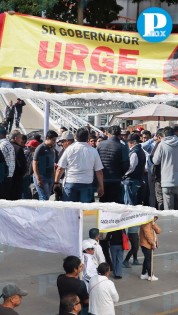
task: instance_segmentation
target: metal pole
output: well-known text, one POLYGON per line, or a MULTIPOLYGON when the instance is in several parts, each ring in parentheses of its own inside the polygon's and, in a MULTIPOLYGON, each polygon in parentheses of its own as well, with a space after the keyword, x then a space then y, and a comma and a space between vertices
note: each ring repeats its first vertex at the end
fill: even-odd
POLYGON ((44 112, 44 139, 45 139, 47 131, 49 130, 49 114, 50 106, 49 101, 45 101, 44 107, 45 105, 44 112))

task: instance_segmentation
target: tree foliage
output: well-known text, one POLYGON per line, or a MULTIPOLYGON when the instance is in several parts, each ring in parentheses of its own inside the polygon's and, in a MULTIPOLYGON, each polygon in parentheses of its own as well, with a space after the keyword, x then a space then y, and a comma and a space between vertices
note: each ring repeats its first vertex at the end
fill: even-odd
POLYGON ((85 16, 87 22, 92 26, 101 27, 103 28, 108 24, 117 19, 119 12, 123 9, 120 5, 119 6, 115 0, 101 0, 95 1, 97 0, 92 0, 90 1, 89 1, 84 11, 84 18, 85 16))
POLYGON ((39 16, 45 11, 45 17, 49 18, 75 24, 77 23, 77 18, 78 6, 81 1, 84 11, 84 19, 92 26, 103 27, 103 28, 107 26, 107 24, 117 19, 119 12, 123 8, 117 4, 117 0, 56 0, 4 0, 0 0, 0 8, 1 12, 3 11, 14 10, 21 13, 39 16))

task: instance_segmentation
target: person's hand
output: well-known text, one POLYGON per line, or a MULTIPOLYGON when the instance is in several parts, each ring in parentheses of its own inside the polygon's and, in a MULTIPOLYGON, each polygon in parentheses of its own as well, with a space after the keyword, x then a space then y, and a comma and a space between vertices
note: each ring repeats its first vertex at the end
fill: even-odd
POLYGON ((60 184, 61 183, 54 183, 53 188, 53 192, 55 193, 59 193, 61 191, 60 184))
POLYGON ((42 182, 41 178, 37 178, 37 183, 39 187, 43 187, 43 180, 42 182))
POLYGON ((98 186, 98 191, 97 189, 98 195, 99 198, 103 196, 104 194, 104 190, 103 186, 98 186))
POLYGON ((153 243, 151 246, 152 251, 153 250, 155 249, 155 245, 153 243))

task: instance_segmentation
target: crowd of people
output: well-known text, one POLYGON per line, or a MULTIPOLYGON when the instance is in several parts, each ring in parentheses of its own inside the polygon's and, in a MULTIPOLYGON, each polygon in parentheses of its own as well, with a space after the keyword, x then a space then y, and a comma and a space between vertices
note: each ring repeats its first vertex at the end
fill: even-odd
MULTIPOLYGON (((57 278, 56 284, 59 295, 59 310, 58 315, 80 314, 81 315, 115 315, 115 305, 119 300, 119 296, 114 283, 111 279, 111 268, 115 279, 122 279, 122 276, 115 275, 120 272, 122 268, 121 265, 123 260, 122 235, 121 231, 109 232, 107 235, 106 240, 109 242, 112 259, 112 265, 106 262, 107 258, 104 253, 103 248, 100 244, 101 235, 98 228, 91 228, 89 231, 89 238, 84 240, 82 244, 82 258, 75 256, 68 256, 64 259, 63 266, 65 273, 60 274, 57 278), (114 259, 116 251, 119 251, 121 260, 118 266, 114 259), (118 246, 117 238, 119 234, 120 239, 120 243, 118 246)), ((156 245, 156 239, 153 238, 153 229, 156 233, 160 233, 160 229, 156 224, 157 217, 155 217, 153 222, 150 222, 141 226, 140 233, 140 244, 145 257, 142 268, 141 280, 159 280, 155 276, 151 274, 151 248, 156 245)), ((2 290, 1 298, 5 301, 0 306, 0 315, 19 315, 14 309, 22 303, 22 297, 28 294, 26 291, 20 289, 15 284, 8 283, 2 290)))
POLYGON ((40 135, 35 134, 33 138, 27 141, 27 136, 22 134, 19 129, 12 130, 7 136, 7 129, 1 122, 0 127, 0 160, 1 174, 0 183, 1 187, 0 198, 9 200, 26 199, 31 199, 48 200, 54 192, 56 200, 88 202, 93 202, 97 191, 100 202, 112 202, 135 205, 140 204, 147 206, 155 207, 159 210, 168 209, 178 209, 178 173, 177 166, 178 144, 178 126, 161 128, 153 135, 147 130, 134 130, 131 134, 127 131, 121 130, 119 126, 110 126, 105 133, 101 132, 98 136, 86 127, 79 128, 74 134, 63 126, 61 130, 62 134, 60 136, 53 130, 48 131, 43 142, 40 135))
MULTIPOLYGON (((78 129, 74 134, 63 126, 60 137, 54 130, 48 130, 44 142, 38 134, 29 140, 19 129, 12 130, 7 136, 7 127, 0 123, 0 198, 9 200, 30 199, 48 200, 53 193, 56 200, 91 203, 95 201, 96 192, 100 202, 114 202, 122 204, 134 205, 141 204, 147 206, 155 207, 159 210, 164 210, 178 209, 178 170, 177 166, 178 152, 178 126, 161 128, 153 135, 147 130, 135 130, 131 133, 123 130, 117 125, 110 126, 105 133, 104 129, 98 136, 87 126, 78 129)), ((156 235, 160 233, 160 227, 156 224, 157 216, 154 221, 140 226, 140 233, 138 226, 129 228, 128 232, 131 248, 123 261, 123 230, 110 232, 98 244, 99 232, 96 228, 90 231, 89 239, 83 241, 82 247, 83 253, 82 262, 78 257, 72 256, 67 257, 64 262, 64 269, 66 274, 58 277, 57 284, 60 297, 60 315, 73 314, 87 314, 89 305, 89 313, 95 315, 100 314, 99 307, 107 300, 106 311, 108 305, 113 311, 109 313, 101 311, 103 315, 114 314, 114 303, 120 299, 112 281, 108 279, 111 269, 115 279, 122 279, 122 267, 131 268, 130 259, 133 255, 133 265, 140 265, 136 255, 140 244, 144 256, 144 260, 140 280, 159 280, 151 272, 151 252, 157 246, 156 235), (77 278, 83 269, 83 281, 77 278)))

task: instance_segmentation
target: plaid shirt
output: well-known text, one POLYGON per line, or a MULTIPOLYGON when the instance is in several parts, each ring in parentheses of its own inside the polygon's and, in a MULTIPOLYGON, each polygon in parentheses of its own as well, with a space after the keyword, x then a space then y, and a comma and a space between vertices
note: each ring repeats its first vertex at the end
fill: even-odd
POLYGON ((14 173, 15 167, 15 151, 10 141, 5 138, 0 140, 0 149, 2 152, 4 156, 6 163, 8 167, 9 171, 8 177, 12 177, 14 173))

